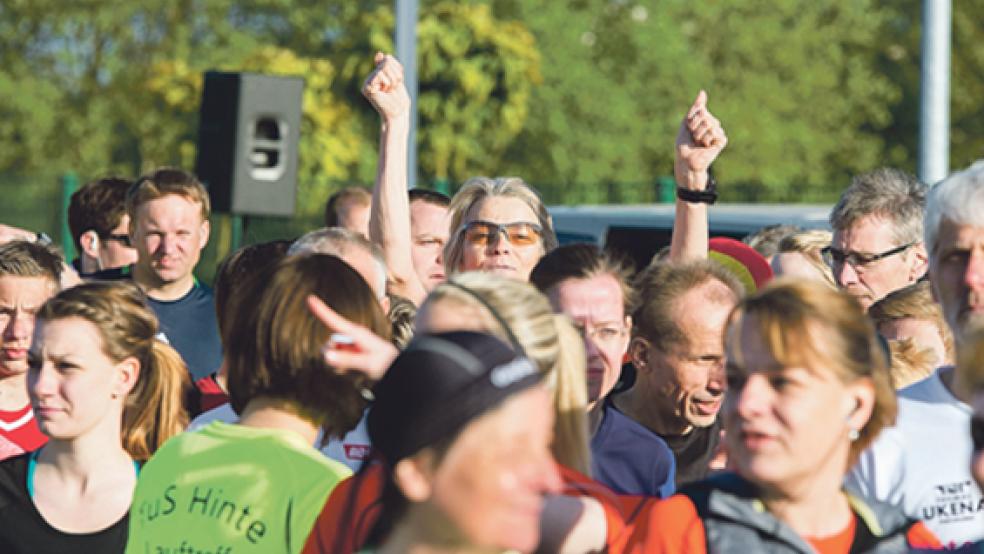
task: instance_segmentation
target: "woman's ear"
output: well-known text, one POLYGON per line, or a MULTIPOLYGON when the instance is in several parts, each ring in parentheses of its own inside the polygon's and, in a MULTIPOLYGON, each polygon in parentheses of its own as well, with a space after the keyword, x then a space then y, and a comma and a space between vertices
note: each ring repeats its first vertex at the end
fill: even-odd
POLYGON ((135 357, 131 356, 123 360, 116 365, 117 376, 117 380, 113 388, 112 392, 113 398, 123 397, 127 396, 136 385, 141 369, 139 360, 135 357))
POLYGON ((423 502, 429 499, 432 493, 435 469, 435 458, 431 449, 425 449, 415 455, 398 462, 394 469, 394 477, 396 485, 407 499, 412 502, 423 502))
POLYGON ((848 394, 845 400, 845 420, 849 428, 859 432, 867 425, 871 418, 874 410, 875 394, 874 384, 868 379, 860 379, 848 386, 848 394))

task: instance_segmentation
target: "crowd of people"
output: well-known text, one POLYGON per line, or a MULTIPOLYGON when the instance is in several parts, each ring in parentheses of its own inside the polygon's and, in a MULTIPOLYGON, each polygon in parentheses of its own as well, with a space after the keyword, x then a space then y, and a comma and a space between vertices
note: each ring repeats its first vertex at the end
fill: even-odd
POLYGON ((856 176, 830 212, 830 231, 778 226, 739 240, 709 236, 708 212, 718 196, 710 168, 729 141, 702 91, 682 119, 675 145, 676 213, 671 243, 648 266, 636 269, 594 244, 558 244, 548 211, 533 188, 518 178, 471 178, 452 196, 407 187, 410 100, 397 59, 380 53, 362 91, 380 117, 380 152, 375 186, 343 189, 325 203, 325 226, 295 239, 248 245, 222 260, 211 288, 193 274, 209 238, 210 196, 193 173, 161 167, 132 181, 115 177, 93 180, 73 195, 67 216, 79 258, 68 263, 41 233, 0 225, 0 520, 0 553, 88 552, 130 554, 560 552, 820 552, 984 551, 984 161, 929 187, 901 170, 881 169, 856 176))

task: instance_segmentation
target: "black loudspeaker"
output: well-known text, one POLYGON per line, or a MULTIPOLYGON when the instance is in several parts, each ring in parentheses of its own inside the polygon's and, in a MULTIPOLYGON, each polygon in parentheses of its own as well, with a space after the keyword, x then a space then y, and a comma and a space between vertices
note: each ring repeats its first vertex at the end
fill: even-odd
POLYGON ((292 216, 295 209, 298 162, 298 149, 304 81, 300 78, 209 71, 205 74, 203 95, 201 104, 195 172, 208 189, 214 211, 247 215, 265 215, 292 216))

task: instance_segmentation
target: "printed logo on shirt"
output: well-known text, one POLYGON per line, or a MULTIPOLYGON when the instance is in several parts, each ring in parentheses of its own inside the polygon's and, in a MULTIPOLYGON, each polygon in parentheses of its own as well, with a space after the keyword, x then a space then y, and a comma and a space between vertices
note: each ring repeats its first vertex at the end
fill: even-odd
POLYGON ((508 363, 497 367, 491 371, 491 381, 493 385, 499 388, 505 388, 522 379, 535 373, 536 369, 530 361, 524 358, 518 358, 508 363))
POLYGON ((370 456, 371 446, 363 444, 343 444, 346 459, 363 461, 368 460, 370 456))
MULTIPOLYGON (((244 538, 251 544, 259 544, 267 533, 267 525, 254 510, 251 514, 251 507, 224 493, 223 489, 209 486, 197 486, 180 487, 172 483, 163 492, 160 497, 153 500, 143 501, 137 509, 137 516, 143 525, 151 524, 158 518, 165 518, 176 513, 183 513, 191 517, 215 521, 215 525, 225 527, 228 535, 244 538)), ((169 546, 157 545, 155 552, 198 552, 205 548, 216 554, 231 554, 233 546, 192 544, 187 537, 173 537, 176 542, 169 546)))
POLYGON ((976 484, 970 480, 936 485, 933 489, 933 497, 932 504, 922 506, 920 510, 921 519, 928 522, 934 521, 942 524, 959 523, 974 519, 978 513, 984 513, 984 498, 976 484))

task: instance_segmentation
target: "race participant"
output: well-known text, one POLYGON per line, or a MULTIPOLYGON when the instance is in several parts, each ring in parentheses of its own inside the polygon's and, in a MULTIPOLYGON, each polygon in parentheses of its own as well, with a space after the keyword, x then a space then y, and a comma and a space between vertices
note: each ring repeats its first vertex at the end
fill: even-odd
MULTIPOLYGON (((967 463, 974 447, 966 432, 972 413, 968 400, 953 384, 961 380, 959 367, 943 366, 928 377, 900 391, 898 397, 899 413, 894 427, 887 430, 861 458, 851 475, 851 483, 863 493, 873 498, 902 506, 906 515, 923 520, 949 549, 984 538, 984 495, 974 486, 967 463)), ((925 243, 929 252, 930 284, 959 350, 967 332, 984 323, 984 161, 954 174, 930 190, 925 213, 925 243)))
POLYGON ((138 289, 127 282, 91 282, 61 292, 39 309, 29 360, 28 390, 41 429, 50 439, 41 449, 3 461, 0 465, 0 551, 9 554, 80 552, 122 553, 126 543, 128 514, 140 466, 167 440, 183 430, 188 420, 181 404, 188 373, 179 355, 170 347, 155 338, 158 322, 138 289))
POLYGON ((685 487, 671 499, 647 505, 623 551, 652 553, 703 552, 817 552, 824 553, 871 552, 905 552, 912 548, 939 548, 938 540, 920 523, 903 515, 895 506, 864 501, 843 486, 845 473, 860 453, 894 417, 895 403, 885 357, 872 327, 854 300, 844 293, 811 281, 780 281, 741 301, 728 319, 727 345, 729 392, 723 412, 730 463, 735 473, 725 473, 685 487))
POLYGON ((326 202, 324 218, 326 227, 340 227, 359 234, 368 238, 370 214, 371 210, 371 194, 367 189, 357 186, 350 186, 333 193, 326 202))
POLYGON ((111 177, 91 181, 72 194, 68 208, 68 223, 78 256, 71 264, 82 278, 93 278, 106 279, 123 277, 127 267, 137 261, 137 252, 130 246, 129 217, 126 212, 125 200, 128 189, 132 184, 131 180, 111 177))
MULTIPOLYGON (((652 265, 636 278, 636 290, 641 300, 632 317, 633 326, 629 352, 636 374, 632 387, 609 398, 612 408, 665 441, 676 457, 676 487, 704 478, 708 473, 720 441, 721 421, 718 414, 727 391, 723 334, 728 315, 743 294, 743 287, 730 272, 713 261, 701 260, 686 263, 660 263, 652 265)), ((644 456, 629 447, 624 456, 644 456)))
POLYGON ((927 255, 923 240, 923 211, 926 201, 927 188, 912 175, 897 169, 884 168, 856 176, 831 211, 830 224, 833 231, 832 243, 823 252, 838 285, 857 299, 865 310, 889 293, 916 282, 923 277, 927 268, 927 255))
POLYGON ((139 257, 132 268, 132 279, 145 293, 160 322, 161 331, 168 342, 182 355, 195 381, 214 373, 222 363, 222 345, 219 337, 212 291, 192 274, 209 237, 210 202, 207 191, 194 175, 176 168, 161 168, 139 178, 129 191, 125 202, 130 220, 130 237, 139 257))
POLYGON ((225 552, 299 553, 321 506, 336 483, 351 473, 344 465, 326 457, 313 447, 321 429, 327 436, 342 435, 357 425, 366 403, 361 391, 366 379, 356 374, 342 375, 325 362, 321 349, 333 332, 315 319, 306 308, 306 297, 315 295, 342 314, 385 338, 389 327, 374 295, 359 274, 335 256, 312 254, 286 258, 275 267, 269 279, 258 278, 236 295, 235 302, 255 301, 256 308, 235 317, 227 334, 228 385, 232 406, 241 418, 235 425, 216 421, 195 432, 186 433, 167 443, 143 469, 135 491, 127 551, 133 553, 183 550, 225 552))
POLYGON ((387 552, 499 550, 532 551, 539 543, 539 524, 546 494, 559 491, 562 485, 550 451, 554 412, 550 392, 541 383, 544 375, 535 364, 498 339, 477 332, 458 332, 418 336, 398 358, 375 388, 376 402, 370 416, 370 435, 385 461, 387 471, 382 500, 382 511, 374 526, 366 552, 387 552))
POLYGON ((369 222, 369 236, 382 250, 391 273, 389 288, 391 293, 404 297, 419 306, 428 292, 445 279, 443 249, 448 240, 448 207, 450 200, 443 194, 423 189, 412 189, 407 193, 407 156, 410 122, 410 99, 404 84, 402 66, 393 56, 377 53, 375 57, 376 67, 363 84, 362 93, 381 117, 380 148, 377 175, 372 198, 373 205, 369 222))
POLYGON ((37 312, 48 298, 58 292, 60 275, 63 265, 61 257, 47 247, 33 242, 15 240, 0 245, 0 460, 35 450, 45 443, 47 438, 39 429, 30 404, 26 382, 29 351, 37 312))
POLYGON ((620 377, 622 361, 628 346, 632 320, 629 315, 635 304, 635 293, 628 281, 629 273, 627 268, 616 262, 596 246, 588 244, 573 244, 559 247, 543 257, 531 273, 531 282, 549 297, 553 309, 570 317, 581 332, 587 356, 587 369, 589 428, 591 434, 592 476, 617 493, 665 497, 673 493, 675 486, 675 458, 664 440, 652 431, 626 416, 606 399, 620 377))

